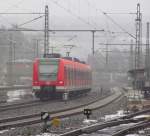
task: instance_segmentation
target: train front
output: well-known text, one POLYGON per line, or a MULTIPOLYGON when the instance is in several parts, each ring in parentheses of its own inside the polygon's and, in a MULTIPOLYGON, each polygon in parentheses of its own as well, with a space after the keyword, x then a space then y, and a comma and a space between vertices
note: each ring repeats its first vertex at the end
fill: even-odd
POLYGON ((49 98, 54 98, 56 95, 56 87, 59 83, 57 79, 58 79, 58 72, 60 59, 58 58, 42 58, 40 59, 36 59, 33 64, 33 84, 32 82, 33 88, 33 92, 34 92, 36 97, 40 98, 41 100, 49 98))

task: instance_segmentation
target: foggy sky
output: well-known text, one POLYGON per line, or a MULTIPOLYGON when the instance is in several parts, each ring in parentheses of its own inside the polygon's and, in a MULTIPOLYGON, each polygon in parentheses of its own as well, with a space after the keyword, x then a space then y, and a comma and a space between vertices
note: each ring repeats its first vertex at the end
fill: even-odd
MULTIPOLYGON (((64 18, 64 25, 66 20, 68 24, 72 25, 72 22, 75 26, 75 24, 86 25, 89 27, 94 27, 94 23, 98 23, 105 24, 105 20, 100 20, 104 18, 104 16, 102 12, 114 13, 126 12, 124 13, 136 12, 136 4, 139 3, 141 4, 141 9, 143 16, 143 24, 148 21, 150 20, 150 1, 148 0, 1 0, 0 3, 0 12, 44 12, 44 6, 47 5, 49 6, 50 18, 50 20, 53 25, 59 20, 56 19, 60 18, 64 18), (75 15, 79 16, 89 22, 91 21, 91 26, 86 24, 75 16, 65 10, 69 10, 75 15), (58 3, 59 5, 56 4, 58 3), (69 22, 67 21, 70 20, 69 22)), ((14 21, 16 23, 21 23, 21 19, 22 21, 25 19, 31 18, 31 19, 35 16, 31 15, 4 15, 0 18, 2 22, 5 22, 5 24, 10 24, 12 19, 12 23, 13 23, 13 18, 18 18, 19 20, 14 21), (9 23, 3 18, 4 17, 9 21, 9 23)), ((128 23, 129 18, 133 19, 135 15, 125 15, 121 14, 123 15, 111 15, 111 17, 119 19, 118 21, 123 19, 124 17, 125 24, 128 23)), ((101 28, 100 24, 97 26, 101 28)))
MULTIPOLYGON (((48 5, 50 14, 49 16, 50 20, 50 28, 53 29, 71 29, 69 28, 76 29, 92 29, 96 28, 99 29, 103 29, 111 31, 122 31, 118 27, 114 25, 111 21, 104 16, 102 12, 115 13, 131 13, 136 12, 136 7, 137 3, 141 3, 141 10, 143 17, 143 35, 144 37, 146 32, 145 30, 146 26, 146 22, 150 21, 150 0, 0 0, 0 12, 44 12, 45 5, 48 5)), ((69 44, 75 44, 79 46, 74 53, 75 54, 80 52, 81 56, 84 54, 89 54, 91 47, 91 34, 85 34, 87 35, 82 34, 76 39, 69 42, 65 39, 57 39, 57 36, 51 39, 51 43, 56 44, 60 41, 60 43, 69 44), (81 39, 82 36, 82 41, 81 39)), ((135 20, 136 16, 128 14, 112 14, 111 17, 119 24, 126 29, 129 33, 135 34, 135 20)), ((0 25, 4 25, 9 26, 12 24, 21 24, 40 15, 0 15, 0 25)), ((29 28, 44 28, 44 18, 36 22, 23 26, 29 28)), ((96 44, 105 41, 103 38, 99 38, 96 42, 96 44)), ((123 39, 123 36, 116 38, 118 39, 123 39)), ((114 43, 116 40, 113 39, 114 43)), ((75 33, 71 35, 76 35, 75 33)))

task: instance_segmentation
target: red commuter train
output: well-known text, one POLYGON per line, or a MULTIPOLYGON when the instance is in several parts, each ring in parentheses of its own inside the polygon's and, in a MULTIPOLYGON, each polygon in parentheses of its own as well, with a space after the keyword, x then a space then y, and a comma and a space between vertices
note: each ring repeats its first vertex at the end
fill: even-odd
POLYGON ((33 88, 33 92, 34 92, 36 97, 40 98, 41 100, 49 98, 54 98, 58 96, 61 96, 62 98, 67 100, 70 96, 78 94, 87 92, 91 90, 92 78, 92 74, 91 69, 89 65, 81 62, 79 61, 63 58, 38 58, 34 60, 33 65, 33 83, 32 81, 33 88))

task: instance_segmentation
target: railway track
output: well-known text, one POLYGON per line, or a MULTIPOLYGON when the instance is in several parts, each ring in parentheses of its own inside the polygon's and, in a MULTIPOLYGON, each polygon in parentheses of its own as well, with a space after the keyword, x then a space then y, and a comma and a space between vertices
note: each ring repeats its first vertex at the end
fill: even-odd
POLYGON ((123 136, 134 132, 141 129, 145 129, 146 127, 150 127, 150 119, 147 120, 142 122, 141 122, 132 126, 128 127, 113 134, 111 135, 114 136, 123 136))
MULTIPOLYGON (((74 115, 79 114, 83 112, 83 109, 87 108, 94 109, 92 110, 97 109, 103 107, 109 104, 118 99, 120 99, 120 98, 123 94, 120 92, 116 91, 116 93, 115 93, 110 96, 109 96, 106 98, 99 100, 94 101, 96 102, 92 102, 89 104, 81 105, 77 107, 74 107, 66 109, 50 112, 49 113, 51 118, 57 117, 62 118, 74 115)), ((38 114, 33 114, 21 116, 17 116, 12 118, 1 119, 0 122, 0 130, 1 130, 14 127, 19 127, 21 126, 34 124, 42 122, 41 121, 41 119, 40 114, 42 113, 36 113, 38 114)))
MULTIPOLYGON (((33 106, 37 106, 42 105, 40 106, 51 103, 55 103, 58 102, 58 100, 54 99, 51 100, 45 101, 36 100, 25 102, 21 102, 12 104, 8 104, 4 103, 6 104, 1 104, 0 107, 0 113, 6 111, 19 109, 28 108, 33 106)), ((99 98, 99 97, 89 102, 87 102, 87 105, 92 103, 96 101, 104 98, 110 95, 113 95, 111 94, 104 96, 101 98, 99 98)), ((78 98, 79 97, 80 98, 84 96, 82 96, 78 97, 80 96, 76 97, 78 98)), ((85 104, 80 104, 80 106, 84 105, 85 104)), ((59 101, 62 102, 60 99, 59 101)), ((77 107, 79 106, 74 106, 77 107)))
POLYGON ((90 134, 99 130, 106 129, 104 128, 116 126, 122 124, 129 123, 133 123, 134 122, 135 124, 135 120, 131 119, 127 119, 129 120, 124 120, 114 121, 110 121, 102 123, 93 124, 92 126, 85 127, 74 130, 63 134, 58 135, 61 136, 78 136, 84 134, 90 134))
POLYGON ((11 104, 5 104, 0 106, 0 112, 4 112, 5 111, 18 109, 23 108, 34 106, 39 105, 41 102, 37 100, 33 100, 35 101, 23 102, 11 104))
POLYGON ((127 128, 113 134, 112 136, 123 136, 124 134, 128 134, 128 133, 138 129, 143 128, 147 126, 150 126, 150 119, 149 119, 145 121, 141 122, 141 120, 136 120, 131 118, 134 117, 138 115, 140 115, 144 113, 150 113, 150 109, 147 110, 144 110, 140 112, 136 112, 136 113, 125 116, 122 119, 120 118, 113 120, 102 123, 97 123, 90 126, 85 127, 74 130, 63 134, 58 135, 61 136, 78 136, 84 134, 90 134, 99 130, 100 130, 110 127, 116 126, 121 124, 134 123, 140 122, 140 123, 127 128))
POLYGON ((14 86, 0 86, 0 91, 6 91, 11 90, 24 89, 31 89, 32 87, 33 86, 23 85, 18 85, 14 86))

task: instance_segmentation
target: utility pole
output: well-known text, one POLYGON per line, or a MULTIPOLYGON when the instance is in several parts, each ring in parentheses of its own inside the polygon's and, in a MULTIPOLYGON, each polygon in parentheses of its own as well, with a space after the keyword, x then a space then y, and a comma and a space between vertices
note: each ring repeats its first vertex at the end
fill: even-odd
POLYGON ((146 41, 146 49, 145 62, 146 78, 146 81, 149 81, 150 79, 150 63, 149 62, 150 58, 150 54, 149 41, 149 21, 147 24, 147 28, 146 41))
POLYGON ((37 40, 36 45, 36 57, 40 56, 39 55, 39 40, 37 40))
POLYGON ((94 47, 95 49, 95 32, 97 32, 93 30, 91 31, 92 33, 92 53, 94 56, 95 51, 94 47))
POLYGON ((136 24, 136 40, 135 55, 135 70, 141 68, 141 41, 142 37, 141 39, 142 33, 141 35, 142 31, 141 32, 142 28, 142 15, 140 11, 140 5, 138 2, 137 7, 137 11, 136 15, 137 13, 136 24))
POLYGON ((34 41, 34 57, 39 57, 39 42, 43 39, 33 39, 34 41))
POLYGON ((45 8, 45 24, 44 37, 44 57, 46 57, 46 56, 49 52, 49 14, 48 5, 46 5, 45 8))
POLYGON ((9 48, 9 54, 8 67, 8 76, 9 74, 8 78, 8 82, 9 86, 12 86, 12 77, 13 79, 12 75, 13 77, 12 72, 13 72, 12 69, 12 63, 13 59, 12 61, 13 56, 12 51, 13 53, 12 44, 13 46, 12 41, 12 34, 10 34, 9 39, 10 42, 9 45, 10 43, 9 48))
POLYGON ((70 52, 66 52, 66 56, 69 57, 70 56, 70 52))
POLYGON ((142 43, 141 41, 142 37, 141 39, 142 33, 142 15, 140 11, 140 5, 138 2, 137 7, 137 11, 136 16, 137 14, 136 21, 136 40, 135 55, 135 70, 134 75, 135 75, 134 79, 135 78, 134 80, 135 84, 134 83, 135 87, 135 90, 137 87, 137 89, 141 88, 141 82, 140 82, 138 78, 137 80, 137 75, 136 70, 140 69, 142 65, 141 62, 142 64, 141 59, 141 50, 142 52, 141 43, 142 43))
POLYGON ((106 65, 108 65, 108 54, 109 56, 108 51, 108 42, 106 45, 106 65))
POLYGON ((134 67, 133 62, 134 62, 133 55, 134 57, 133 52, 133 40, 131 40, 130 50, 129 63, 129 68, 130 70, 134 69, 133 65, 134 67))
POLYGON ((49 47, 51 50, 52 55, 54 53, 54 49, 57 47, 52 46, 49 47))
POLYGON ((15 43, 13 43, 13 55, 14 53, 13 58, 14 63, 15 63, 16 57, 16 52, 15 47, 16 49, 15 43))

